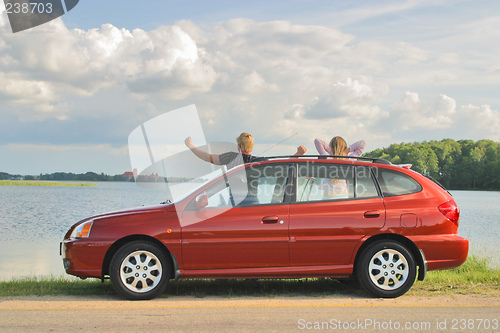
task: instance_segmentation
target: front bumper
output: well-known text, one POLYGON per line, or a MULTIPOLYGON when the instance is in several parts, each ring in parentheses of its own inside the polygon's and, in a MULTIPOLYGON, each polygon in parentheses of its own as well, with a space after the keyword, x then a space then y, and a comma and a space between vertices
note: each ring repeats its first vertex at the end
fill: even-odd
POLYGON ((85 239, 66 239, 60 243, 60 255, 62 256, 63 264, 66 273, 72 275, 80 277, 91 277, 102 278, 103 272, 102 266, 104 261, 105 256, 110 246, 109 242, 100 241, 85 239))

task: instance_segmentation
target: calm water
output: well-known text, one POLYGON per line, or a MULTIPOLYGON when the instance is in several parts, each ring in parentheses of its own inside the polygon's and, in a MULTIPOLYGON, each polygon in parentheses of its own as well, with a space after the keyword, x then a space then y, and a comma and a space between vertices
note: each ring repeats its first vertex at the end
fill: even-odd
MULTIPOLYGON (((37 276, 58 276, 65 275, 59 253, 59 243, 70 226, 82 219, 99 213, 146 205, 153 205, 165 200, 167 196, 165 191, 140 188, 133 183, 102 182, 96 187, 44 187, 0 186, 0 280, 8 280, 14 277, 37 276)), ((461 209, 461 216, 459 234, 469 239, 471 246, 471 253, 491 259, 494 266, 500 266, 500 260, 496 257, 500 251, 500 243, 497 239, 500 234, 500 192, 483 192, 453 191, 453 195, 461 209)))

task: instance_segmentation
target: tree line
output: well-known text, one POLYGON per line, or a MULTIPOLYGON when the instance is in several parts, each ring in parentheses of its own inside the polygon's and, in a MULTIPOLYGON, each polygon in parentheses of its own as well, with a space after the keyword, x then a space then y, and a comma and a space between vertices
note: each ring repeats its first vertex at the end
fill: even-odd
POLYGON ((123 181, 127 180, 123 174, 113 175, 109 175, 102 173, 99 174, 94 172, 88 172, 79 174, 71 173, 59 172, 54 173, 46 174, 40 174, 37 178, 38 180, 71 181, 123 181))
MULTIPOLYGON (((0 172, 0 180, 14 179, 21 178, 25 180, 50 180, 83 181, 96 182, 119 181, 128 181, 129 179, 122 174, 112 176, 101 173, 99 174, 94 172, 78 173, 66 172, 42 173, 38 176, 28 175, 11 174, 6 172, 0 172)), ((131 179, 134 181, 134 178, 131 179)))
MULTIPOLYGON (((125 174, 109 175, 102 173, 89 172, 77 174, 73 173, 60 172, 41 174, 37 176, 31 175, 27 175, 11 174, 3 172, 0 172, 0 180, 18 179, 29 180, 58 181, 87 181, 91 182, 120 181, 125 181, 134 182, 135 178, 125 174)), ((167 182, 171 183, 193 181, 193 179, 184 177, 170 177, 166 179, 163 177, 157 177, 141 175, 137 177, 137 182, 167 182)), ((198 179, 197 182, 207 181, 205 179, 198 179)))
POLYGON ((436 180, 449 189, 460 190, 500 190, 500 143, 489 140, 481 140, 477 141, 444 139, 440 141, 430 141, 407 143, 393 144, 386 148, 377 149, 363 155, 364 157, 383 158, 395 164, 413 164, 412 169, 436 180))
MULTIPOLYGON (((0 172, 0 180, 5 180, 12 179, 21 178, 25 180, 36 180, 59 181, 125 181, 129 180, 122 174, 114 175, 107 175, 103 173, 99 174, 94 172, 90 172, 78 174, 72 173, 61 172, 41 174, 37 176, 33 175, 27 175, 11 174, 3 172, 0 172)), ((132 181, 134 180, 132 177, 132 181)))

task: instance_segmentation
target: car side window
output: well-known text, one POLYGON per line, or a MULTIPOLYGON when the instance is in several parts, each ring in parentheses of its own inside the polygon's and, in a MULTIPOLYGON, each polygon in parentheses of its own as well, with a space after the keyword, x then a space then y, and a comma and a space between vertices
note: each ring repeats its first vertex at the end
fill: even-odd
POLYGON ((409 194, 419 192, 422 190, 422 186, 415 180, 411 177, 403 173, 396 171, 380 168, 378 168, 377 177, 383 196, 395 196, 409 194))
POLYGON ((262 165, 258 166, 250 167, 231 174, 215 184, 206 191, 209 198, 207 208, 224 207, 232 207, 258 205, 275 204, 283 203, 285 196, 285 192, 288 176, 288 165, 262 165))
POLYGON ((228 207, 230 202, 230 196, 231 196, 228 184, 224 182, 220 182, 213 186, 205 192, 209 198, 208 204, 206 207, 210 208, 217 207, 228 207))
POLYGON ((371 168, 364 166, 356 166, 356 191, 355 198, 373 198, 379 196, 374 180, 371 173, 371 168))
POLYGON ((354 198, 354 179, 355 171, 354 166, 350 165, 328 164, 322 164, 311 163, 307 164, 299 164, 297 170, 296 202, 320 201, 339 200, 343 199, 354 198))

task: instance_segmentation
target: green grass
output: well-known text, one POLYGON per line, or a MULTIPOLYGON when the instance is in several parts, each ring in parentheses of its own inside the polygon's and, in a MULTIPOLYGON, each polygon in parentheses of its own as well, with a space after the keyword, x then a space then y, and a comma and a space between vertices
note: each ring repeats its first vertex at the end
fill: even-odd
POLYGON ((75 295, 109 295, 116 294, 109 283, 101 283, 100 280, 93 279, 81 280, 69 277, 54 277, 34 278, 30 278, 14 279, 10 281, 4 281, 0 282, 0 296, 29 296, 34 295, 38 296, 51 295, 67 295, 71 296, 75 295))
MULTIPOLYGON (((308 279, 261 279, 257 280, 249 279, 213 280, 207 279, 181 280, 176 283, 172 281, 162 297, 181 296, 207 297, 212 296, 225 297, 248 296, 264 297, 297 296, 322 297, 326 296, 337 295, 364 297, 368 296, 358 285, 356 281, 342 281, 326 278, 312 278, 308 279)), ((487 260, 471 257, 460 267, 450 270, 428 272, 425 280, 416 282, 406 295, 430 296, 459 294, 486 296, 484 297, 500 296, 500 269, 491 269, 487 260)), ((108 279, 104 283, 96 279, 81 280, 67 276, 61 277, 14 279, 10 281, 0 282, 0 296, 61 295, 77 296, 82 295, 116 295, 108 279)))
POLYGON ((424 281, 415 283, 409 293, 417 295, 460 294, 472 294, 494 296, 500 296, 500 269, 491 268, 489 260, 472 256, 461 266, 451 270, 434 271, 428 272, 424 281))
POLYGON ((55 186, 65 186, 92 187, 97 185, 93 183, 77 183, 67 182, 45 181, 34 181, 14 180, 0 180, 0 186, 55 186))

